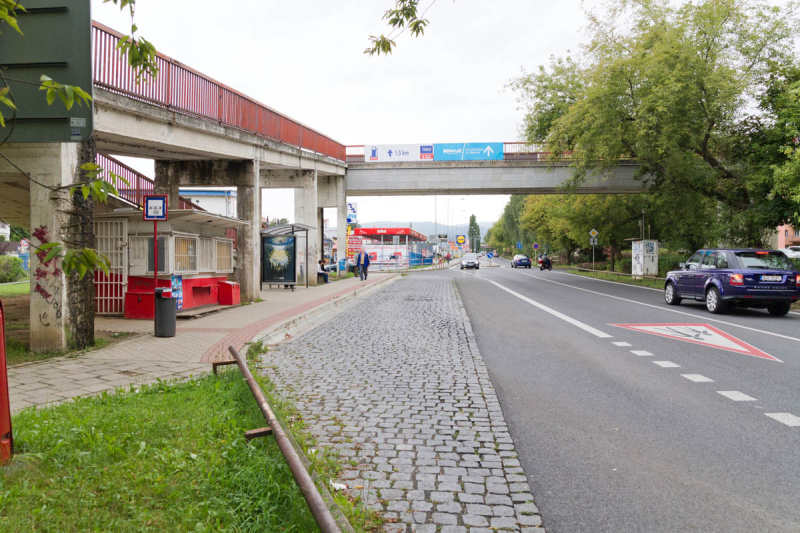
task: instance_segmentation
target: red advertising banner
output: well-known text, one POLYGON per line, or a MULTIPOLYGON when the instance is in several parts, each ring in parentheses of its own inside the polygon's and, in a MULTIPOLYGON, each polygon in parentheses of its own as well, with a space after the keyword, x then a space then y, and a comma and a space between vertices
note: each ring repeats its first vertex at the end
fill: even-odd
POLYGON ((352 260, 356 254, 360 252, 362 247, 363 240, 363 236, 352 235, 348 235, 347 240, 347 259, 352 260))

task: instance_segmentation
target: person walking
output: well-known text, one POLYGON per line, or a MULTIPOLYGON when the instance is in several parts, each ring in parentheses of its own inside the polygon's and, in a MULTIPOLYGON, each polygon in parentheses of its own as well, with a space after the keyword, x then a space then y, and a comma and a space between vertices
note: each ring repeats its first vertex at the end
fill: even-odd
POLYGON ((358 270, 361 281, 367 280, 368 269, 370 262, 369 254, 363 249, 359 253, 356 258, 356 266, 358 270))
POLYGON ((451 258, 451 256, 449 252, 448 252, 446 256, 447 264, 449 265, 451 258))

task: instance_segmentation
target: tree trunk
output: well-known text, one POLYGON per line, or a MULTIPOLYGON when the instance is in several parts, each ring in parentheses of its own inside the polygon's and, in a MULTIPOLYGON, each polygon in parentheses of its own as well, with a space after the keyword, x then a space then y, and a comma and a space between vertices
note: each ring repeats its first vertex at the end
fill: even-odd
MULTIPOLYGON (((95 315, 94 274, 90 271, 81 280, 77 271, 66 277, 70 317, 67 323, 67 338, 70 348, 81 349, 94 345, 94 321, 95 315)), ((68 223, 64 238, 65 244, 72 249, 95 248, 95 237, 93 221, 93 202, 91 196, 84 199, 79 187, 72 196, 68 223)), ((95 162, 96 154, 96 141, 93 137, 81 145, 79 165, 90 162, 95 162)), ((84 181, 83 172, 79 167, 76 171, 75 182, 84 181)))

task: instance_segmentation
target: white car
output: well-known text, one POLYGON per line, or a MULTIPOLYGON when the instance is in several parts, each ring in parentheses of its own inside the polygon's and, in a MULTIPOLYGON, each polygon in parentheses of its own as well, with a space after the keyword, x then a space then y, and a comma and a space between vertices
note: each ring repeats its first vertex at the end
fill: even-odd
POLYGON ((789 246, 781 250, 787 256, 792 259, 800 259, 800 246, 789 246))
POLYGON ((466 253, 461 259, 461 264, 460 268, 462 269, 469 268, 480 269, 480 263, 478 257, 476 253, 466 253))

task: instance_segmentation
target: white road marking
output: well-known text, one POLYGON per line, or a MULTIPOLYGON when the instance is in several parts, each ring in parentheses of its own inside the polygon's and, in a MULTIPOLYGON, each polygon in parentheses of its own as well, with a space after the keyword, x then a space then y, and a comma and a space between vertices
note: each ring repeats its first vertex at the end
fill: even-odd
POLYGON ((533 300, 502 285, 492 280, 485 279, 490 283, 526 302, 544 311, 579 328, 600 338, 611 338, 612 336, 588 325, 533 300))
MULTIPOLYGON (((664 306, 660 306, 637 301, 592 290, 573 286, 532 274, 525 273, 524 275, 530 276, 542 281, 555 284, 582 291, 606 297, 639 305, 653 308, 668 312, 689 316, 695 319, 701 318, 705 321, 719 323, 759 333, 777 337, 797 342, 800 342, 800 338, 780 334, 725 321, 708 317, 681 311, 664 306)), ((566 272, 561 274, 568 275, 566 272)))
POLYGON ((638 356, 653 356, 653 354, 647 351, 643 350, 631 350, 631 353, 638 356))
POLYGON ((796 427, 800 426, 800 417, 794 415, 789 413, 765 413, 765 415, 778 421, 791 427, 796 427))
POLYGON ((757 401, 757 399, 738 391, 716 391, 720 394, 734 401, 757 401))
POLYGON ((677 364, 669 361, 653 361, 653 363, 663 368, 678 368, 681 366, 677 364))
POLYGON ((681 374, 684 378, 688 379, 691 381, 700 383, 701 382, 714 382, 714 380, 702 375, 698 374, 681 374))
POLYGON ((629 347, 633 346, 631 344, 626 342, 622 342, 618 341, 619 342, 613 342, 611 343, 619 347, 629 347))

